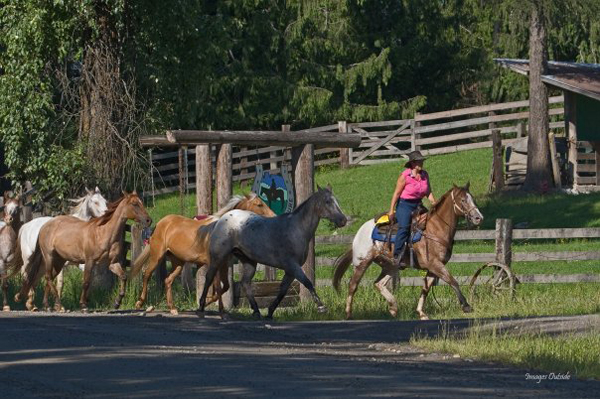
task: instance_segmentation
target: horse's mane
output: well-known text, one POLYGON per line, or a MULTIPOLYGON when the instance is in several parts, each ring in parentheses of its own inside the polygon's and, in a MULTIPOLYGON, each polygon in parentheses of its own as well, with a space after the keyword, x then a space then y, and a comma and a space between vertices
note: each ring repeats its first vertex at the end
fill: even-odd
POLYGON ((449 190, 441 196, 435 204, 431 207, 429 211, 429 215, 431 216, 437 212, 438 210, 449 196, 450 196, 454 189, 454 186, 453 188, 449 190))
POLYGON ((104 214, 104 215, 90 219, 90 222, 96 223, 99 227, 107 223, 112 217, 116 210, 120 204, 127 196, 124 196, 111 203, 107 206, 107 210, 104 214))
POLYGON ((72 206, 70 210, 70 214, 75 214, 80 212, 84 206, 85 201, 88 197, 87 195, 76 199, 71 199, 69 200, 76 205, 72 206))
POLYGON ((252 200, 257 196, 255 193, 250 193, 248 194, 240 195, 236 195, 232 197, 226 205, 220 209, 214 214, 212 216, 216 218, 219 218, 229 211, 234 209, 243 199, 252 200))

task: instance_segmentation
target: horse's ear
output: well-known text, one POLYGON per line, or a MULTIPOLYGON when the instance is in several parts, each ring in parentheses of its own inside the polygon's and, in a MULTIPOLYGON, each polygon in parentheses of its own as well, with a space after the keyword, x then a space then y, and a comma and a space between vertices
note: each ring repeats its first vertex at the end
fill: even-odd
POLYGON ((464 189, 468 191, 470 186, 470 181, 468 181, 464 188, 464 189))
POLYGON ((454 182, 453 184, 453 188, 456 189, 458 188, 454 182))
POLYGON ((92 192, 91 190, 86 187, 88 186, 84 186, 85 192, 89 195, 93 194, 92 193, 92 192))
POLYGON ((124 196, 128 196, 128 193, 124 190, 122 190, 122 195, 124 196))
POLYGON ((132 195, 136 195, 137 197, 138 193, 137 195, 137 191, 135 188, 134 191, 133 190, 132 195))
POLYGON ((330 191, 332 191, 332 187, 330 183, 327 184, 327 189, 330 191))
POLYGON ((94 192, 98 194, 100 194, 101 193, 99 187, 97 186, 96 185, 95 190, 94 192))
POLYGON ((322 189, 317 183, 317 191, 322 191, 322 189))

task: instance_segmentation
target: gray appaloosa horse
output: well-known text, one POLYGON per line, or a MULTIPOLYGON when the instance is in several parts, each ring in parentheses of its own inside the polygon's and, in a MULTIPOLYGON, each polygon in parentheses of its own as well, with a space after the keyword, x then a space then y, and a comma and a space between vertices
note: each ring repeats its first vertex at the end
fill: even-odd
POLYGON ((217 272, 227 268, 232 256, 236 256, 243 264, 242 283, 255 318, 260 318, 260 313, 251 288, 251 282, 256 270, 257 263, 263 264, 281 269, 285 272, 278 295, 269 307, 267 318, 271 319, 277 307, 286 294, 292 282, 295 278, 309 290, 320 312, 327 311, 316 292, 314 287, 301 268, 308 256, 309 244, 314 235, 321 218, 328 219, 338 227, 346 226, 347 219, 334 196, 330 186, 326 188, 321 188, 291 213, 271 218, 262 217, 248 211, 234 210, 224 214, 218 222, 200 228, 200 234, 210 234, 210 267, 207 273, 205 286, 199 302, 198 315, 203 318, 207 292, 217 272))

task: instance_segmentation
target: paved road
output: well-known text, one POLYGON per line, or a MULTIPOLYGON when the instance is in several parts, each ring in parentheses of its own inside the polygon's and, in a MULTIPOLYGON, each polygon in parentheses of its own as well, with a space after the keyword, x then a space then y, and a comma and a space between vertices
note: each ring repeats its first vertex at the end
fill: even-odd
MULTIPOLYGON (((38 397, 94 397, 123 396, 144 398, 217 396, 244 397, 353 397, 357 396, 398 397, 474 397, 491 396, 569 398, 590 397, 600 392, 600 381, 543 381, 539 384, 524 377, 528 371, 423 352, 406 344, 413 333, 435 334, 440 326, 440 322, 382 321, 272 323, 223 321, 213 318, 201 320, 192 315, 166 316, 161 314, 135 315, 28 314, 23 312, 0 313, 0 396, 7 398, 38 397)), ((589 325, 589 320, 574 318, 539 318, 539 323, 549 325, 589 325)), ((451 323, 450 329, 459 330, 468 327, 468 320, 458 320, 451 323)))

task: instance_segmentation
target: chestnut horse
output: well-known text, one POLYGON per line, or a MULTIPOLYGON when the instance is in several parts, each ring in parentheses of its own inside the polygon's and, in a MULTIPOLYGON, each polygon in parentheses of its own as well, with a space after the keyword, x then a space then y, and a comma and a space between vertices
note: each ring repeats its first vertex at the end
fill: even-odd
POLYGON ((7 266, 11 262, 15 255, 16 242, 18 231, 21 225, 20 216, 21 205, 19 196, 11 198, 7 191, 4 196, 4 212, 3 220, 0 224, 0 274, 3 296, 3 311, 9 311, 8 298, 7 266))
MULTIPOLYGON (((416 256, 416 267, 427 271, 417 308, 417 312, 422 320, 429 319, 422 309, 428 293, 436 278, 440 278, 453 288, 465 313, 471 312, 471 308, 460 290, 458 283, 450 273, 445 266, 451 256, 457 224, 459 217, 465 217, 474 225, 479 225, 484 220, 469 191, 469 183, 464 187, 454 187, 442 196, 427 214, 427 223, 421 240, 412 245, 416 256)), ((352 304, 354 295, 362 277, 373 261, 382 267, 381 273, 375 281, 375 286, 381 293, 387 301, 390 314, 395 317, 397 313, 397 302, 394 296, 386 287, 387 282, 398 272, 398 267, 391 262, 383 242, 373 241, 371 236, 375 223, 372 219, 362 225, 353 240, 352 248, 337 259, 334 265, 333 287, 339 291, 340 280, 350 265, 354 263, 354 271, 349 284, 349 289, 346 305, 346 315, 348 319, 352 318, 352 304)))
MULTIPOLYGON (((40 230, 37 247, 26 272, 27 276, 20 291, 14 299, 18 301, 28 293, 32 286, 37 283, 38 272, 43 258, 46 281, 46 286, 43 303, 45 309, 49 311, 48 296, 51 291, 55 299, 55 309, 62 310, 59 295, 52 279, 60 272, 67 261, 77 264, 84 263, 83 288, 80 299, 80 306, 82 311, 87 311, 88 291, 90 285, 92 270, 94 266, 107 267, 120 278, 120 288, 118 296, 114 304, 115 308, 119 307, 125 292, 125 285, 127 277, 121 266, 125 227, 127 220, 135 220, 144 227, 149 227, 152 221, 135 191, 131 194, 124 193, 123 197, 108 206, 108 210, 103 216, 84 221, 72 216, 58 216, 47 222, 40 230)), ((16 262, 10 267, 14 271, 18 271, 20 265, 16 262)))
MULTIPOLYGON (((270 217, 276 216, 272 211, 255 193, 243 196, 236 196, 231 199, 228 204, 217 213, 201 220, 196 220, 177 215, 169 215, 161 219, 157 224, 148 244, 134 263, 131 273, 132 277, 136 275, 147 265, 143 275, 143 287, 139 299, 136 304, 136 309, 141 309, 147 297, 148 281, 156 267, 166 258, 170 260, 172 264, 171 270, 165 281, 167 304, 172 314, 178 314, 177 310, 173 303, 172 294, 172 285, 177 276, 181 273, 184 263, 188 262, 196 264, 200 267, 208 264, 208 244, 210 237, 206 236, 200 239, 198 235, 199 228, 217 221, 224 214, 233 209, 247 210, 263 216, 270 217)), ((227 269, 224 275, 219 276, 223 282, 227 282, 227 269)), ((216 296, 211 299, 210 303, 218 300, 216 296)))

